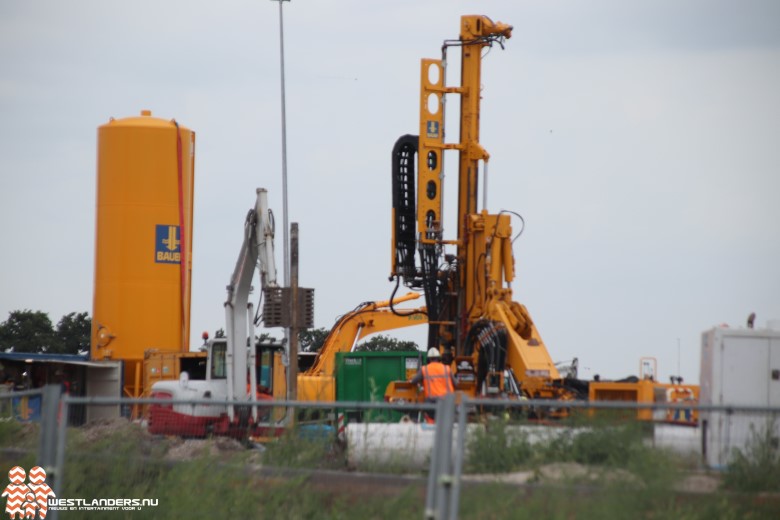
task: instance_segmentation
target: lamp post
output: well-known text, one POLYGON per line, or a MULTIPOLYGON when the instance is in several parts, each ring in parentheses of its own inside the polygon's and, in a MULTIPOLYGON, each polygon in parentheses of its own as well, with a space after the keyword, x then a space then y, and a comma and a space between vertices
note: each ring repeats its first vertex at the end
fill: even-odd
POLYGON ((291 0, 270 0, 279 3, 280 52, 281 88, 281 123, 282 163, 283 228, 283 254, 284 274, 283 278, 285 287, 289 287, 290 283, 289 240, 288 207, 287 174, 287 153, 286 130, 286 108, 285 85, 284 46, 283 19, 283 2, 291 0))
MULTIPOLYGON (((284 51, 283 14, 283 2, 291 0, 270 0, 279 2, 280 64, 281 92, 281 132, 282 154, 283 230, 283 255, 284 273, 283 280, 285 288, 290 288, 290 273, 291 269, 289 245, 288 202, 287 175, 286 111, 285 82, 284 51)), ((295 399, 297 378, 297 338, 293 338, 293 334, 298 334, 295 327, 285 329, 285 348, 287 356, 287 364, 289 368, 287 372, 287 399, 295 399)), ((289 425, 294 424, 294 410, 290 410, 291 413, 286 417, 289 425)), ((292 302, 290 311, 294 311, 298 307, 292 302)))

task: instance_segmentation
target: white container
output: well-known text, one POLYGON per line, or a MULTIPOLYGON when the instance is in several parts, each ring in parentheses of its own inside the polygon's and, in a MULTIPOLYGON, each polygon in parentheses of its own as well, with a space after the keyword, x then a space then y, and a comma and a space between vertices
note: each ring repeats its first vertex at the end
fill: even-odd
POLYGON ((767 427, 774 428, 775 435, 780 436, 780 331, 744 329, 714 328, 702 334, 702 344, 700 380, 701 387, 700 402, 704 405, 734 406, 734 412, 701 412, 702 444, 707 465, 714 468, 722 468, 728 465, 735 449, 744 450, 755 432, 766 431, 767 427), (771 407, 778 409, 776 413, 741 413, 739 408, 744 406, 771 407))

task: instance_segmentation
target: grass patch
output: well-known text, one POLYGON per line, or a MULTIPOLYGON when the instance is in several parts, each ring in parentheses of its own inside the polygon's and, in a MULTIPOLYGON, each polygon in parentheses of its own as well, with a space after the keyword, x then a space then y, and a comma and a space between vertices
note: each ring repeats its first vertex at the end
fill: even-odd
POLYGON ((97 465, 87 458, 73 458, 68 461, 66 489, 62 497, 101 498, 152 498, 158 500, 159 505, 138 511, 89 511, 89 518, 107 519, 224 518, 348 519, 389 518, 399 513, 404 517, 420 517, 422 510, 422 500, 410 500, 414 493, 411 489, 395 497, 355 495, 351 489, 344 489, 334 493, 311 488, 306 476, 286 478, 262 476, 234 458, 230 463, 207 453, 194 460, 159 465, 153 470, 140 471, 131 454, 125 452, 106 457, 106 463, 97 465))
POLYGON ((678 478, 680 467, 669 453, 652 447, 647 425, 633 421, 600 419, 584 422, 580 417, 556 427, 545 428, 527 423, 513 424, 500 419, 491 421, 469 438, 465 468, 467 473, 498 473, 524 470, 535 472, 537 481, 572 482, 589 485, 611 483, 622 487, 632 486, 647 490, 667 491, 678 478))
POLYGON ((388 518, 398 517, 403 518, 420 517, 422 510, 422 501, 414 498, 413 490, 408 490, 395 497, 368 496, 346 489, 334 493, 319 490, 312 487, 305 477, 286 479, 275 479, 263 478, 236 467, 214 467, 210 460, 204 459, 178 466, 171 470, 161 482, 161 488, 166 491, 160 498, 161 508, 164 503, 166 510, 174 510, 182 517, 203 517, 205 512, 212 512, 212 517, 225 518, 347 519, 388 518), (199 489, 198 494, 186 495, 179 492, 182 488, 199 489))
POLYGON ((343 469, 346 465, 343 451, 338 448, 335 442, 335 438, 331 434, 313 433, 298 429, 287 433, 281 437, 265 445, 265 450, 262 455, 262 461, 264 465, 291 468, 329 469, 343 469))
POLYGON ((522 468, 532 460, 534 455, 533 449, 527 435, 523 431, 512 430, 503 419, 493 419, 485 423, 483 428, 478 430, 468 441, 468 457, 465 464, 465 470, 469 473, 482 473, 507 472, 522 468))
POLYGON ((11 470, 9 468, 19 465, 26 469, 26 470, 35 465, 40 441, 40 426, 35 423, 22 423, 12 419, 7 420, 0 420, 0 468, 7 468, 3 471, 11 470))
POLYGON ((103 498, 124 497, 131 498, 150 497, 149 493, 155 490, 150 486, 160 477, 166 466, 163 458, 168 446, 166 440, 154 441, 141 426, 122 419, 98 424, 87 430, 69 429, 66 456, 65 478, 63 492, 69 497, 86 497, 103 498))
POLYGON ((593 488, 573 485, 518 488, 498 483, 465 488, 461 495, 459 518, 466 520, 501 520, 510 518, 514 520, 589 520, 593 519, 614 520, 632 520, 638 518, 653 520, 711 520, 778 519, 778 505, 740 496, 723 496, 716 494, 689 495, 684 497, 673 494, 657 495, 638 489, 627 489, 612 485, 593 488))
POLYGON ((40 433, 40 426, 36 423, 23 423, 13 419, 4 419, 0 421, 0 447, 5 448, 30 449, 38 446, 40 433))
MULTIPOLYGON (((140 511, 77 512, 67 516, 114 519, 189 518, 314 518, 318 519, 417 518, 423 516, 425 485, 385 493, 353 479, 347 487, 314 479, 308 471, 286 476, 259 471, 269 466, 298 469, 344 469, 345 458, 330 435, 300 429, 266 445, 265 451, 245 449, 238 443, 224 439, 187 440, 152 437, 139 425, 120 420, 69 430, 64 486, 60 498, 153 498, 160 504, 140 511), (170 458, 177 450, 183 456, 170 458)), ((465 461, 467 472, 490 473, 526 470, 542 475, 551 466, 579 466, 587 473, 570 478, 539 477, 542 485, 477 484, 463 483, 460 505, 460 519, 514 518, 553 519, 604 518, 746 519, 780 518, 780 501, 756 492, 780 490, 780 455, 773 431, 756 431, 751 443, 738 455, 724 478, 728 489, 747 493, 680 494, 672 489, 681 465, 665 452, 652 447, 647 425, 626 420, 571 421, 547 429, 528 423, 514 423, 501 419, 489 421, 468 440, 470 457, 465 461)), ((36 425, 0 422, 0 447, 37 446, 39 431, 36 425)), ((29 469, 34 463, 34 449, 26 460, 8 461, 7 467, 17 464, 29 469)), ((391 463, 374 469, 385 474, 391 463)))
POLYGON ((747 492, 780 492, 780 438, 777 433, 777 418, 773 418, 765 423, 762 427, 756 428, 751 423, 750 430, 750 439, 743 449, 734 449, 723 482, 724 487, 731 490, 747 492))

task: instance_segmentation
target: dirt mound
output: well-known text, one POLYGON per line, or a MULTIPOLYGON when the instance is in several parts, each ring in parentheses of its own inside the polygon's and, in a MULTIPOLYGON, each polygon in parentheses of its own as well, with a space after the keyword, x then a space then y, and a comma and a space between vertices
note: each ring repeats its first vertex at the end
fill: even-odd
POLYGON ((697 473, 695 474, 691 474, 682 479, 680 483, 675 487, 678 491, 690 493, 714 493, 721 487, 721 480, 720 476, 709 474, 697 473))
POLYGON ((128 418, 118 417, 120 418, 104 419, 91 422, 78 429, 86 442, 94 442, 104 438, 111 437, 117 435, 145 435, 147 431, 139 425, 132 422, 128 418))
POLYGON ((78 444, 82 446, 92 446, 103 441, 110 439, 109 444, 116 447, 113 441, 118 440, 121 444, 129 449, 137 450, 139 454, 172 461, 182 461, 194 459, 205 456, 220 456, 245 450, 244 446, 235 439, 220 437, 208 439, 183 439, 179 437, 152 435, 142 423, 124 418, 114 418, 91 422, 78 429, 78 444))
POLYGON ((172 439, 170 447, 165 455, 165 460, 178 461, 190 460, 205 456, 219 456, 227 453, 244 451, 245 447, 239 442, 233 439, 221 437, 217 437, 212 439, 172 439))
POLYGON ((521 485, 531 483, 559 483, 566 482, 601 483, 618 481, 639 483, 638 479, 628 471, 620 469, 593 468, 582 464, 565 462, 567 463, 553 463, 543 465, 533 471, 521 471, 509 473, 470 475, 465 475, 463 480, 475 482, 496 482, 521 485))

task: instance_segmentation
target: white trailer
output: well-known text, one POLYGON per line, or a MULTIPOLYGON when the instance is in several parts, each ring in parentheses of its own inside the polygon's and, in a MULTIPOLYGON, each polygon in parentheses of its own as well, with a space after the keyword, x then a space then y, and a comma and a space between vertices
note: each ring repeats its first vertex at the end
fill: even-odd
POLYGON ((780 438, 780 405, 780 330, 766 329, 736 329, 717 327, 703 333, 702 342, 700 381, 701 387, 700 404, 733 407, 733 410, 717 411, 701 411, 702 448, 706 463, 713 468, 725 468, 729 463, 735 449, 744 450, 755 434, 772 430, 775 437, 780 438), (741 407, 776 408, 776 413, 771 413, 767 410, 761 411, 740 412, 741 407))

